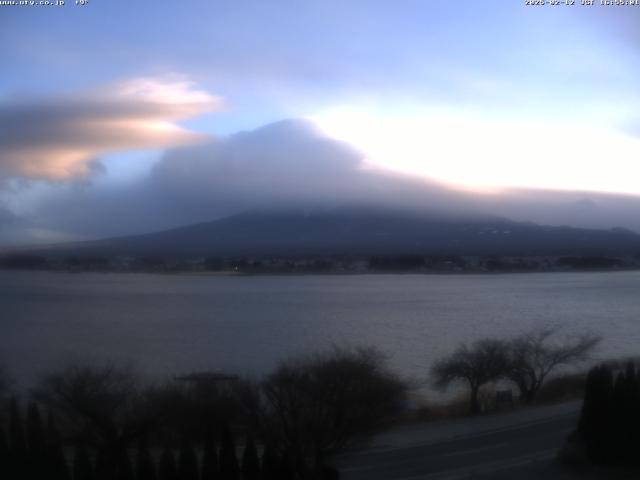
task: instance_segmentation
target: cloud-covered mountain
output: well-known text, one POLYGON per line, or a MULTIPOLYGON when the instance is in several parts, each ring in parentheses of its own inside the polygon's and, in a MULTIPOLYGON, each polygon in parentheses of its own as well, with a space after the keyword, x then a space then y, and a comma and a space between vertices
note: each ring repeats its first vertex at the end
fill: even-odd
MULTIPOLYGON (((24 237, 41 242, 56 242, 62 237, 92 239, 144 233, 215 220, 248 211, 271 209, 340 208, 358 205, 436 212, 440 215, 495 216, 544 224, 608 229, 619 226, 640 231, 640 198, 632 196, 534 190, 507 190, 485 193, 464 190, 426 179, 399 174, 371 166, 359 151, 349 145, 327 137, 307 120, 293 119, 270 124, 257 129, 211 140, 207 143, 168 150, 147 174, 128 182, 110 183, 90 182, 52 185, 36 199, 21 219, 24 237)), ((8 237, 0 227, 0 241, 6 245, 16 243, 17 233, 8 237)))
POLYGON ((285 210, 250 212, 232 216, 219 220, 151 234, 98 241, 59 245, 32 251, 46 255, 79 256, 182 256, 187 257, 210 256, 291 256, 346 255, 351 256, 397 254, 522 255, 594 255, 613 254, 640 255, 640 235, 621 229, 607 231, 566 227, 552 227, 488 217, 444 216, 430 212, 364 207, 350 207, 337 209, 285 210))
POLYGON ((93 238, 134 233, 141 233, 210 220, 258 208, 271 207, 304 207, 310 205, 337 206, 355 203, 371 203, 390 206, 420 205, 444 211, 459 208, 461 195, 441 185, 372 168, 358 151, 346 144, 326 137, 309 120, 293 119, 270 124, 255 130, 215 139, 205 144, 168 150, 147 175, 127 184, 105 185, 90 183, 61 186, 46 196, 46 200, 39 203, 32 218, 35 224, 93 238))
POLYGON ((514 2, 471 2, 462 9, 457 3, 408 0, 401 6, 389 1, 230 2, 222 10, 216 2, 199 2, 198 8, 179 10, 147 0, 132 3, 115 26, 103 20, 115 14, 109 1, 76 15, 22 14, 20 9, 7 10, 0 34, 6 46, 0 53, 4 70, 0 85, 0 206, 8 206, 20 222, 0 223, 0 245, 51 241, 60 237, 90 239, 154 231, 218 219, 262 207, 331 207, 366 204, 495 215, 547 224, 600 228, 620 226, 640 231, 640 198, 631 196, 516 189, 480 193, 372 168, 372 162, 405 172, 415 172, 466 185, 539 186, 639 193, 635 182, 640 144, 637 123, 640 98, 635 81, 640 71, 637 19, 626 10, 599 6, 582 9, 527 9, 514 2), (359 146, 367 155, 322 134, 301 120, 269 123, 287 117, 330 118, 331 134, 359 146), (530 42, 531 38, 566 38, 550 50, 545 42, 530 42))

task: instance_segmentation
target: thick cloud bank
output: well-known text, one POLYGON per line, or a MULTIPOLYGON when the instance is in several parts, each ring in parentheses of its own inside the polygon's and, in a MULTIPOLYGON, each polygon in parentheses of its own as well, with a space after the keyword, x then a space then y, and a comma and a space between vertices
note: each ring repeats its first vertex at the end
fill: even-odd
POLYGON ((252 209, 339 206, 348 204, 413 205, 442 210, 449 209, 460 202, 459 195, 439 186, 377 170, 368 165, 361 154, 348 145, 326 137, 311 122, 304 120, 287 120, 199 145, 168 150, 145 178, 125 186, 78 184, 61 187, 37 208, 32 218, 38 225, 51 229, 57 229, 88 237, 100 237, 150 231, 209 220, 252 209))
MULTIPOLYGON (((247 210, 287 208, 318 208, 357 205, 375 205, 428 210, 433 212, 496 215, 518 220, 603 228, 619 226, 640 230, 640 223, 636 214, 640 206, 638 197, 571 192, 516 190, 487 194, 456 190, 440 184, 373 168, 356 149, 322 134, 313 124, 305 120, 288 120, 267 125, 258 129, 212 140, 206 143, 167 150, 147 175, 132 183, 112 185, 84 183, 61 184, 43 197, 28 216, 30 232, 38 232, 38 236, 30 235, 31 240, 44 241, 48 231, 67 235, 71 238, 97 238, 147 232, 211 220, 247 210)), ((2 236, 0 231, 0 242, 9 243, 2 236)))
POLYGON ((175 122, 218 108, 219 100, 202 91, 194 90, 190 82, 166 82, 143 78, 124 82, 104 88, 61 96, 41 98, 27 98, 21 97, 0 99, 0 178, 14 177, 31 179, 66 180, 87 176, 92 171, 92 164, 98 156, 112 152, 136 149, 167 147, 191 143, 201 137, 178 126, 175 122))

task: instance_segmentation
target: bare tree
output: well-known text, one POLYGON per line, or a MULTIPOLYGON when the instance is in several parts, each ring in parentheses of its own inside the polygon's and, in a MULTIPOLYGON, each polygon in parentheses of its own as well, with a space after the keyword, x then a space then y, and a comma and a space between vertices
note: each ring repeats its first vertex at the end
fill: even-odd
POLYGON ((281 457, 286 457, 300 478, 313 478, 325 465, 326 458, 343 451, 366 437, 392 414, 401 409, 407 390, 405 383, 389 370, 382 355, 375 349, 361 349, 349 350, 336 348, 327 352, 297 360, 284 362, 258 386, 249 392, 250 413, 255 428, 269 448, 276 450, 281 457))
POLYGON ((462 381, 467 383, 470 389, 470 412, 476 414, 480 412, 480 407, 478 397, 480 387, 489 382, 494 381, 504 376, 508 360, 507 354, 508 348, 504 341, 492 339, 482 339, 469 346, 463 344, 452 354, 437 361, 432 368, 431 373, 437 387, 444 388, 454 381, 462 381))
POLYGON ((560 343, 553 343, 552 338, 556 332, 555 328, 535 330, 517 337, 510 341, 508 350, 509 360, 506 372, 506 377, 513 381, 520 391, 520 399, 525 403, 532 403, 548 375, 559 366, 574 364, 587 360, 590 354, 601 340, 600 336, 585 334, 573 338, 567 339, 560 343))
POLYGON ((69 436, 78 443, 92 445, 110 468, 116 468, 123 455, 130 443, 148 431, 157 421, 156 413, 140 404, 144 401, 136 384, 136 377, 131 369, 111 366, 72 367, 45 376, 34 391, 34 398, 46 405, 61 418, 69 436))

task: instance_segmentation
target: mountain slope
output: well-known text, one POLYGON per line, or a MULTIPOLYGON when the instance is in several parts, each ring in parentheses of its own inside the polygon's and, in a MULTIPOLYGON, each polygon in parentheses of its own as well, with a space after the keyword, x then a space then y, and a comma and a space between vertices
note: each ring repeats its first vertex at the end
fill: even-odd
POLYGON ((210 222, 143 235, 52 246, 30 251, 37 253, 53 255, 138 256, 199 256, 280 255, 303 256, 326 255, 435 254, 486 255, 561 255, 640 254, 640 235, 624 229, 600 230, 544 226, 528 223, 520 223, 498 218, 454 218, 422 213, 376 209, 352 209, 339 210, 274 212, 254 212, 237 215, 210 222))

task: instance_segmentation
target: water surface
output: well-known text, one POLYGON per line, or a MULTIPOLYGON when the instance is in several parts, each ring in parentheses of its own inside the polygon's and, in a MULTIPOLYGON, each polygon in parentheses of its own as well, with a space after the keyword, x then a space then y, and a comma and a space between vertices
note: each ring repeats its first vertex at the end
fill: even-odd
POLYGON ((227 276, 120 274, 80 274, 1 271, 0 276, 0 355, 14 375, 28 380, 43 371, 73 361, 114 359, 133 363, 146 372, 162 375, 209 369, 257 375, 269 370, 278 359, 333 344, 376 345, 390 354, 394 367, 415 378, 424 378, 433 359, 447 353, 459 343, 486 336, 510 336, 534 327, 561 326, 566 333, 587 331, 603 333, 605 338, 598 355, 605 357, 640 353, 640 272, 600 273, 556 273, 485 275, 227 276))

